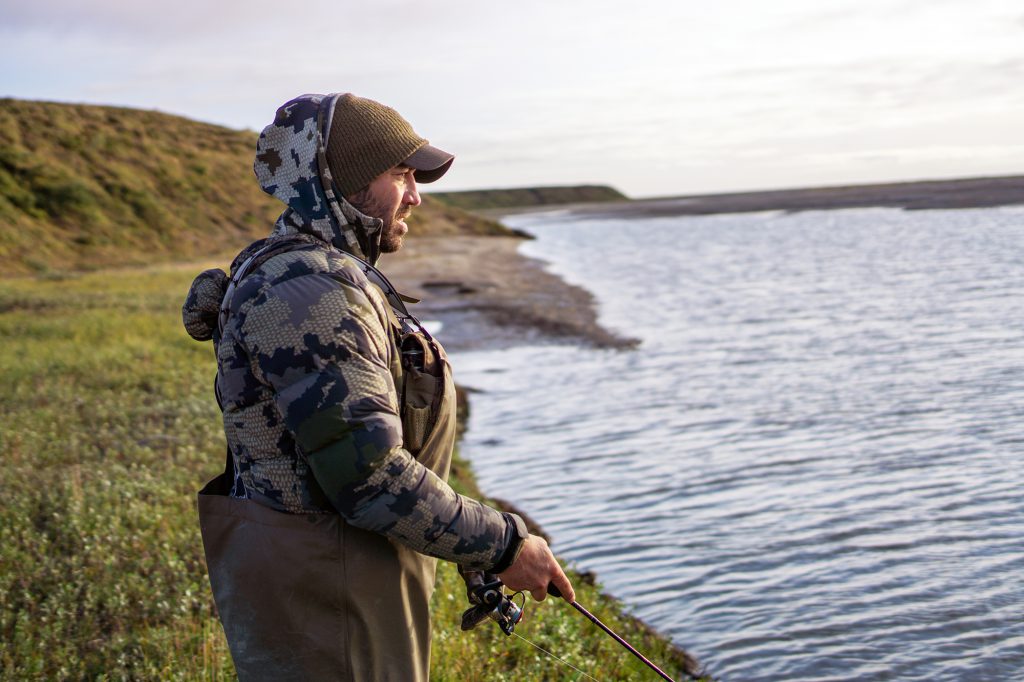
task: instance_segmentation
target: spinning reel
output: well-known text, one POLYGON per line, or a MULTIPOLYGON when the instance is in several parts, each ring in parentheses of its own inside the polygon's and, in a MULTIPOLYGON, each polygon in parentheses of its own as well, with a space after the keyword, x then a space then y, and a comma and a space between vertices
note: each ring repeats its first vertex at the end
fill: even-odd
POLYGON ((504 592, 504 586, 500 579, 490 574, 474 572, 465 575, 469 600, 475 605, 463 612, 461 627, 463 631, 471 630, 488 618, 495 621, 505 635, 512 635, 515 627, 524 618, 525 596, 520 591, 508 597, 504 592), (522 603, 518 604, 513 600, 517 596, 522 596, 522 603))

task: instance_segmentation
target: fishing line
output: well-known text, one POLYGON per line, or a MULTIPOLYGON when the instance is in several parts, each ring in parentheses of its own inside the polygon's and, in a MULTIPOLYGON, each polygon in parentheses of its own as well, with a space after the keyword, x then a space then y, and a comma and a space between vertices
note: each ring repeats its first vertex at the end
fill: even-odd
POLYGON ((534 647, 589 679, 595 682, 599 682, 597 679, 555 655, 551 652, 544 649, 538 645, 531 641, 514 632, 511 633, 511 634, 534 647))
MULTIPOLYGON (((660 676, 669 682, 675 682, 672 678, 622 638, 576 601, 571 601, 570 605, 585 616, 592 622, 660 676)), ((553 584, 549 584, 548 589, 548 593, 556 597, 562 597, 561 593, 553 584)))

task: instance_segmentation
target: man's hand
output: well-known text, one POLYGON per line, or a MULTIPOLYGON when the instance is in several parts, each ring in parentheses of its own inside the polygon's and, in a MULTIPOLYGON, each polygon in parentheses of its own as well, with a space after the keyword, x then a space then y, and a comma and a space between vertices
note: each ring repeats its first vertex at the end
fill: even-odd
POLYGON ((530 534, 524 541, 522 548, 515 562, 506 570, 497 576, 510 589, 516 591, 529 591, 535 600, 542 601, 546 596, 549 583, 555 584, 565 601, 571 602, 575 601, 574 591, 570 582, 542 537, 530 534))

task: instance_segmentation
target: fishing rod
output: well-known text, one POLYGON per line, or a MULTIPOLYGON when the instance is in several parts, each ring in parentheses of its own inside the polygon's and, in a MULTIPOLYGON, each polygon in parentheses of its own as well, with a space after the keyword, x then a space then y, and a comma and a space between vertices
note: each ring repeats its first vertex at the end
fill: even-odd
MULTIPOLYGON (((486 582, 482 576, 467 581, 469 599, 474 605, 463 614, 461 627, 464 632, 474 628, 480 623, 488 619, 494 620, 506 636, 514 635, 589 678, 593 678, 553 654, 514 632, 515 627, 523 618, 526 598, 520 591, 510 596, 504 594, 503 583, 495 577, 488 575, 486 582), (523 596, 523 604, 517 604, 513 599, 517 596, 523 596)), ((675 682, 672 678, 577 602, 572 600, 571 605, 665 680, 675 682)), ((547 592, 556 597, 562 597, 561 593, 553 584, 549 584, 547 592)))
MULTIPOLYGON (((595 616, 574 600, 569 604, 580 612, 601 629, 664 679, 670 682, 675 682, 672 678, 617 634, 604 624, 595 616)), ((563 597, 558 589, 554 584, 549 584, 547 592, 556 597, 563 597)))

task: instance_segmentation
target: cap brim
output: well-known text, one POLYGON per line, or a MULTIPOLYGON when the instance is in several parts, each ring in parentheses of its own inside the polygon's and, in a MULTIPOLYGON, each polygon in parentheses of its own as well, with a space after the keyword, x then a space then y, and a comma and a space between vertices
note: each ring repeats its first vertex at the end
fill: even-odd
POLYGON ((454 155, 427 144, 416 151, 403 162, 403 164, 414 169, 416 182, 421 183, 431 183, 441 178, 448 170, 454 159, 454 155))

